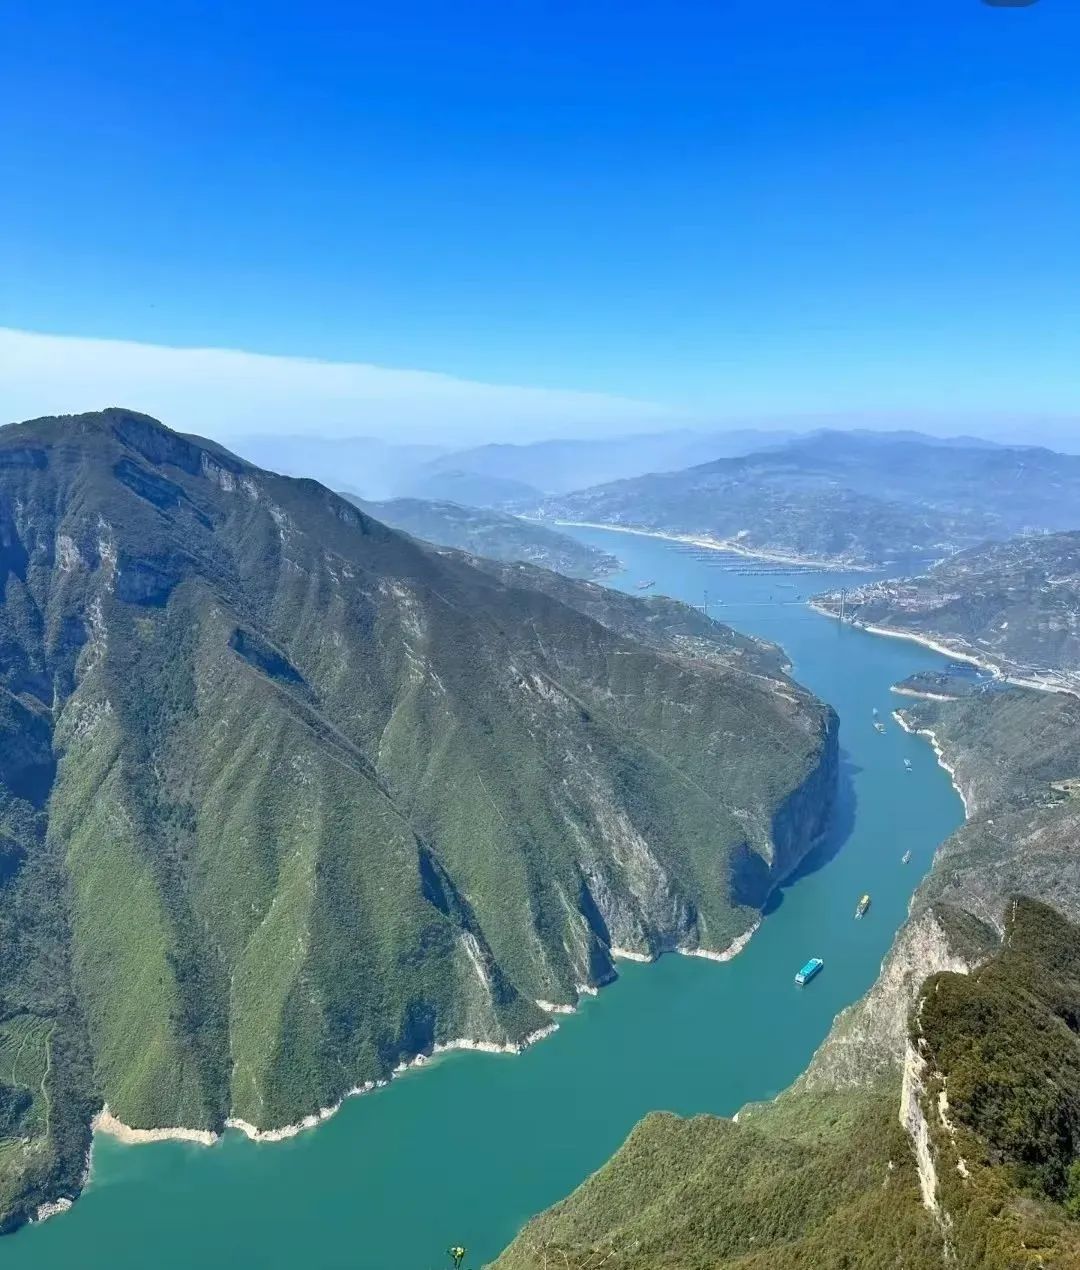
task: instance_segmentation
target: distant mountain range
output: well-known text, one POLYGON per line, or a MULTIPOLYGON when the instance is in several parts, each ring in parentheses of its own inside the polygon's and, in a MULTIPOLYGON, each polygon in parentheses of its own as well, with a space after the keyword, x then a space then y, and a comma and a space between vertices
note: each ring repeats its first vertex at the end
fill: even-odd
POLYGON ((1056 530, 1080 527, 1080 457, 1036 448, 997 446, 965 439, 941 441, 909 433, 825 432, 795 439, 784 446, 743 457, 724 459, 684 470, 604 484, 545 501, 541 509, 548 518, 625 526, 732 543, 745 549, 780 553, 834 563, 904 568, 921 559, 939 557, 989 538, 1004 538, 1029 530, 1056 530))
POLYGON ((364 498, 380 500, 401 496, 453 501, 479 507, 520 509, 534 504, 545 495, 561 493, 595 483, 657 471, 673 470, 719 457, 745 453, 783 443, 792 433, 743 429, 726 432, 673 431, 653 434, 633 434, 600 439, 557 439, 527 444, 490 444, 463 449, 431 445, 396 444, 371 437, 334 438, 258 435, 231 438, 232 446, 266 468, 296 476, 310 476, 336 488, 349 488, 364 498))
POLYGON ((670 600, 648 604, 541 569, 469 559, 393 531, 312 480, 287 479, 128 410, 112 410, 0 428, 0 1230, 20 1224, 45 1200, 75 1197, 83 1181, 92 1116, 103 1107, 127 1126, 218 1132, 229 1121, 251 1133, 294 1124, 436 1047, 465 1043, 514 1048, 551 1024, 551 1010, 612 977, 619 949, 644 957, 672 948, 722 950, 750 926, 773 886, 801 860, 828 818, 837 776, 836 717, 784 675, 776 649, 741 636, 670 600))
POLYGON ((401 480, 402 496, 434 501, 452 502, 489 510, 524 510, 534 507, 544 496, 539 487, 515 478, 475 472, 454 467, 432 470, 423 466, 401 480))
POLYGON ((754 429, 740 429, 724 432, 701 432, 686 430, 589 440, 577 439, 550 440, 528 444, 490 444, 435 457, 424 463, 425 474, 464 472, 497 480, 523 482, 544 493, 561 494, 594 484, 656 472, 670 471, 733 455, 742 455, 782 444, 793 435, 789 432, 772 432, 754 429))
POLYGON ((457 549, 496 560, 530 562, 573 577, 598 578, 619 570, 619 562, 616 557, 547 526, 495 511, 453 503, 404 498, 377 502, 367 501, 346 493, 344 497, 382 523, 437 545, 457 549))
MULTIPOLYGON (((973 657, 1004 674, 1080 690, 1080 531, 1029 536, 985 545, 951 556, 923 576, 877 582, 848 591, 844 598, 845 617, 850 621, 930 640, 961 655, 973 657)), ((840 613, 840 594, 817 597, 815 603, 830 612, 840 613)))

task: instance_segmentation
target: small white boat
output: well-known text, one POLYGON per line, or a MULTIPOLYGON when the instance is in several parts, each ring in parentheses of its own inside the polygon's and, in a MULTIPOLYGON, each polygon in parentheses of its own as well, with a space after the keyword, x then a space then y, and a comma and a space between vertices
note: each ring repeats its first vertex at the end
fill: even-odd
POLYGON ((909 850, 907 850, 902 857, 901 862, 902 864, 906 864, 910 862, 913 853, 909 850))
POLYGON ((886 731, 885 725, 879 720, 874 722, 874 726, 875 730, 880 734, 884 734, 886 731))
POLYGON ((905 770, 910 772, 912 770, 912 765, 910 759, 905 758, 903 761, 904 763, 905 770))

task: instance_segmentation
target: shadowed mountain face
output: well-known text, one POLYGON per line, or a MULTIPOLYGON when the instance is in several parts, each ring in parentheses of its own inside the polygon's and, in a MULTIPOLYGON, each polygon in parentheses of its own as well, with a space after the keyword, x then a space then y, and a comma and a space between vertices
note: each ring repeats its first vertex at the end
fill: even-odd
POLYGON ((785 446, 740 458, 724 459, 689 469, 601 485, 545 502, 544 513, 554 518, 620 524, 731 541, 748 549, 778 552, 858 565, 901 564, 1029 530, 1061 530, 1080 525, 1080 458, 1037 448, 993 446, 967 441, 942 442, 918 435, 828 432, 798 439, 785 446))
POLYGON ((0 1053, 18 1058, 0 1074, 0 1221, 17 1222, 43 1197, 77 1193, 92 1112, 103 1103, 130 1125, 220 1128, 229 1114, 264 1128, 296 1121, 417 1053, 461 1038, 515 1045, 549 1020, 536 1001, 567 1003, 613 974, 611 949, 722 948, 750 924, 744 873, 774 881, 797 864, 827 816, 835 778, 835 718, 782 674, 777 653, 672 605, 641 620, 626 611, 632 600, 563 578, 546 594, 525 569, 490 572, 392 531, 314 482, 278 477, 130 411, 115 411, 9 426, 0 436, 0 1053))

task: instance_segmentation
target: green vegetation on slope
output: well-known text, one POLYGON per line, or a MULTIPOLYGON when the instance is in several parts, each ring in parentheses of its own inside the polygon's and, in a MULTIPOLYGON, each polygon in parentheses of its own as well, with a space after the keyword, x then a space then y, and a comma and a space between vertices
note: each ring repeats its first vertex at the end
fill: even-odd
POLYGON ((891 1091, 870 1090, 853 1094, 803 1095, 744 1113, 737 1122, 705 1117, 683 1120, 664 1112, 640 1122, 614 1158, 563 1203, 530 1224, 496 1264, 509 1270, 528 1270, 567 1264, 577 1270, 601 1264, 615 1270, 721 1270, 792 1270, 796 1267, 891 1267, 899 1264, 918 1270, 940 1263, 940 1240, 932 1220, 920 1204, 914 1165, 891 1091))
MULTIPOLYGON (((945 559, 924 576, 873 583, 846 593, 846 614, 852 621, 927 637, 1011 674, 1080 689, 1080 531, 1026 537, 984 545, 945 559)), ((840 597, 828 594, 816 601, 831 612, 839 612, 840 597)))
POLYGON ((966 800, 967 822, 941 845, 930 872, 922 881, 875 986, 863 1000, 840 1015, 800 1084, 815 1089, 866 1083, 895 1066, 903 1049, 908 1009, 926 977, 938 970, 972 968, 997 942, 1008 897, 1021 893, 1052 904, 1072 920, 1080 922, 1080 802, 1067 793, 1069 779, 1080 773, 1080 700, 1071 696, 997 685, 991 691, 964 692, 965 678, 934 683, 953 701, 902 698, 900 714, 908 728, 932 734, 966 800))
POLYGON ((1080 929, 1043 905, 1023 899, 1012 904, 1004 947, 974 975, 942 974, 929 980, 912 1013, 922 1077, 910 1084, 894 1072, 860 1089, 788 1092, 773 1103, 747 1107, 735 1121, 655 1115, 641 1122, 615 1157, 568 1199, 532 1223, 497 1263, 511 1270, 560 1265, 580 1270, 601 1265, 617 1270, 797 1270, 933 1270, 947 1263, 965 1270, 1019 1270, 1023 1267, 1073 1267, 1080 1257, 1080 1224, 1072 1218, 1080 1117, 1080 929), (933 1204, 924 1203, 913 1135, 920 1121, 928 1127, 929 1155, 923 1173, 933 1204))
POLYGON ((1074 1166, 1080 1161, 1080 929, 1047 906, 1027 899, 1013 902, 1002 952, 968 975, 940 974, 925 983, 913 1026, 947 1099, 949 1119, 969 1130, 964 1140, 973 1157, 966 1162, 970 1173, 976 1162, 1003 1170, 1014 1187, 1037 1198, 1061 1202, 1080 1198, 1074 1166))
POLYGON ((700 609, 662 595, 634 596, 593 583, 569 581, 551 571, 522 563, 511 564, 482 559, 476 564, 508 585, 540 591, 600 623, 607 628, 660 651, 675 649, 688 656, 726 667, 743 666, 749 672, 780 676, 789 669, 782 648, 740 633, 707 617, 700 609))
POLYGON ((373 503, 345 493, 349 501, 383 523, 431 543, 498 560, 529 562, 573 577, 598 578, 616 571, 620 565, 615 557, 581 542, 552 528, 505 513, 447 502, 437 502, 411 498, 400 498, 373 503))
POLYGON ((559 595, 392 532, 314 482, 283 479, 137 414, 116 410, 0 430, 0 1028, 20 1047, 9 1077, 0 1072, 0 1222, 22 1221, 42 1199, 78 1193, 93 1112, 104 1102, 126 1124, 220 1129, 230 1115, 265 1129, 297 1121, 366 1082, 386 1079, 402 1059, 463 1038, 514 1047, 550 1020, 537 1001, 567 1003, 614 973, 610 948, 723 947, 747 926, 775 880, 797 864, 828 813, 835 777, 835 719, 783 674, 776 650, 721 632, 712 637, 677 605, 656 621, 630 618, 625 599, 598 604, 593 588, 547 573, 559 595))

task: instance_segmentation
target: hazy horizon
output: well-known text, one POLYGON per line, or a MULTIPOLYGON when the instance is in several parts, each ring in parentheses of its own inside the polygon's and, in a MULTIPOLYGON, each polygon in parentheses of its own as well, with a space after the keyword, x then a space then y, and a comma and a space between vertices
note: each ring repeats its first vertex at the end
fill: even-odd
POLYGON ((432 445, 450 451, 488 444, 529 444, 546 441, 600 440, 676 433, 717 434, 745 431, 800 433, 824 429, 921 432, 938 438, 971 437, 1007 444, 1037 444, 1069 449, 1080 447, 1080 417, 1031 411, 888 409, 753 413, 698 412, 607 394, 470 381, 428 371, 270 355, 230 349, 188 348, 0 329, 0 420, 6 423, 52 414, 80 413, 116 404, 153 415, 177 430, 198 433, 227 445, 263 437, 307 438, 313 441, 376 440, 391 445, 432 445))

